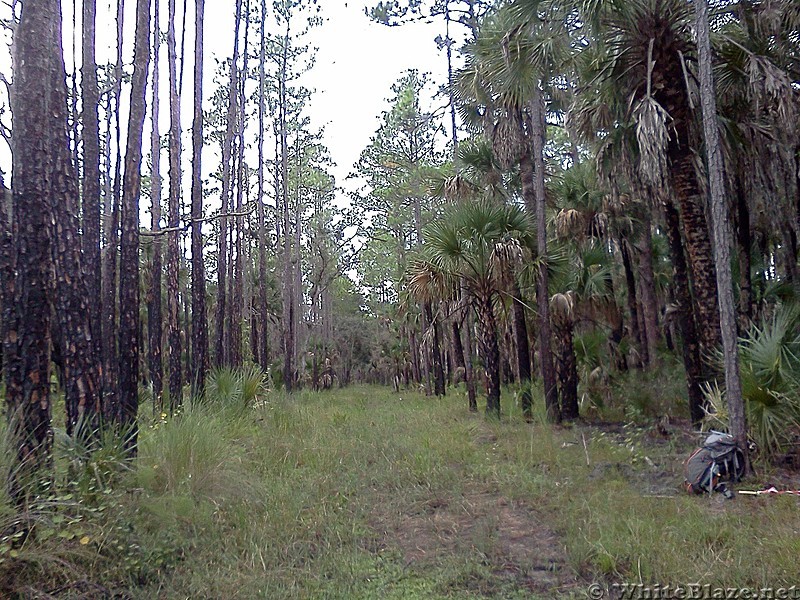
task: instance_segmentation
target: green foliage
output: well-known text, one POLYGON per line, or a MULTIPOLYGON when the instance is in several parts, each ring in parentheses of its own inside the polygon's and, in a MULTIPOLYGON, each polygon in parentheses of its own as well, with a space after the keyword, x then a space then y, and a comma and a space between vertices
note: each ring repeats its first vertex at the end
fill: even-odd
POLYGON ((205 402, 240 411, 245 411, 261 401, 269 388, 269 377, 258 365, 250 365, 241 369, 233 369, 226 367, 215 368, 210 374, 206 386, 205 402))
MULTIPOLYGON (((784 450, 786 445, 800 429, 800 307, 795 304, 781 304, 771 318, 764 318, 760 324, 752 326, 747 337, 739 341, 740 378, 750 435, 767 457, 771 457, 784 450)), ((706 421, 709 426, 727 426, 727 409, 723 392, 716 386, 710 386, 705 392, 711 408, 706 421)))

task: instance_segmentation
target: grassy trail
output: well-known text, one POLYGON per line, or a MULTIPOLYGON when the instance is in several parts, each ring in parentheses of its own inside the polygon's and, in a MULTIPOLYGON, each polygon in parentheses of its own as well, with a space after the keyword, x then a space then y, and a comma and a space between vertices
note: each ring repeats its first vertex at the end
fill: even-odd
MULTIPOLYGON (((504 420, 498 424, 466 411, 466 402, 457 392, 442 400, 366 386, 317 394, 303 393, 291 398, 273 395, 253 411, 204 406, 144 430, 138 465, 99 500, 101 509, 80 521, 81 529, 53 552, 74 570, 61 579, 81 577, 118 591, 117 598, 216 599, 330 598, 339 599, 586 598, 590 583, 701 584, 758 588, 797 584, 800 520, 796 497, 751 498, 688 497, 679 490, 681 463, 694 440, 675 426, 648 429, 618 426, 562 428, 525 424, 512 408, 513 399, 503 398, 504 420)), ((5 568, 34 568, 21 557, 0 567, 0 591, 5 568)), ((79 595, 61 594, 54 597, 94 598, 87 583, 79 595)))
MULTIPOLYGON (((542 425, 527 425, 513 413, 498 424, 468 413, 459 393, 441 400, 367 387, 272 400, 252 414, 219 426, 229 427, 225 461, 200 484, 175 485, 175 490, 188 489, 194 506, 186 518, 192 529, 201 527, 183 561, 157 584, 146 587, 140 597, 180 598, 459 598, 478 597, 523 598, 585 597, 589 582, 702 583, 759 587, 792 582, 796 577, 800 522, 795 498, 771 498, 752 501, 686 497, 679 492, 681 461, 692 443, 675 432, 667 438, 647 430, 619 428, 553 430, 542 425)), ((177 501, 168 494, 154 498, 154 503, 177 501)), ((154 455, 170 462, 154 443, 154 455)), ((504 399, 505 411, 514 403, 504 399)))

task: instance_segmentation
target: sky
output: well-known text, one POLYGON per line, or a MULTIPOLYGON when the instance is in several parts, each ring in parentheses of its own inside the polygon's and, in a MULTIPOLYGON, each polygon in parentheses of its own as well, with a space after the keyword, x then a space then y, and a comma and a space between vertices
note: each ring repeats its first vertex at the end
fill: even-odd
MULTIPOLYGON (((436 84, 446 80, 446 57, 438 50, 433 38, 443 33, 444 23, 414 23, 392 28, 369 21, 363 10, 368 0, 317 0, 321 8, 322 25, 311 30, 306 40, 317 49, 315 66, 300 81, 314 91, 307 113, 314 129, 324 129, 324 140, 336 165, 333 172, 340 186, 379 125, 380 112, 388 107, 386 100, 391 94, 391 86, 407 70, 412 68, 431 73, 436 84)), ((205 97, 209 98, 213 90, 214 58, 230 56, 232 49, 235 0, 206 0, 205 31, 205 97)), ((117 0, 98 0, 97 62, 114 61, 115 49, 114 17, 117 0)), ((72 28, 72 0, 62 0, 64 16, 64 51, 69 72, 75 38, 80 61, 80 37, 74 38, 72 28)), ((186 141, 190 136, 192 94, 191 57, 188 58, 182 108, 186 141)), ((126 25, 124 50, 125 62, 131 63, 135 0, 126 0, 126 25)), ((187 25, 187 53, 193 50, 193 2, 189 1, 187 25)), ((6 47, 0 50, 0 72, 10 73, 10 53, 6 47)), ((0 165, 6 172, 10 171, 10 155, 4 146, 0 151, 0 165)), ((168 120, 165 93, 162 97, 161 131, 166 134, 168 120)), ((163 84, 167 75, 165 61, 161 68, 163 84)), ((204 159, 204 172, 214 159, 204 159)), ((162 0, 162 16, 166 13, 166 0, 162 0)), ((162 47, 162 60, 166 59, 166 48, 162 47)), ((144 131, 150 127, 148 118, 144 131)), ((77 26, 80 31, 80 17, 77 26)))

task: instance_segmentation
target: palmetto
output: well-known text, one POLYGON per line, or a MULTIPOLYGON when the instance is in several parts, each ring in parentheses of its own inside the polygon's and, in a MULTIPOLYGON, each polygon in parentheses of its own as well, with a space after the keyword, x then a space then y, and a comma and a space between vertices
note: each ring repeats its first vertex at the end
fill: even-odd
POLYGON ((469 300, 474 306, 479 319, 480 349, 487 378, 487 414, 500 416, 500 388, 499 355, 495 314, 495 301, 504 288, 505 272, 530 254, 535 240, 530 220, 523 210, 516 206, 484 199, 472 202, 450 205, 442 216, 425 228, 425 244, 416 258, 411 261, 407 273, 409 292, 420 301, 452 298, 462 282, 469 300))

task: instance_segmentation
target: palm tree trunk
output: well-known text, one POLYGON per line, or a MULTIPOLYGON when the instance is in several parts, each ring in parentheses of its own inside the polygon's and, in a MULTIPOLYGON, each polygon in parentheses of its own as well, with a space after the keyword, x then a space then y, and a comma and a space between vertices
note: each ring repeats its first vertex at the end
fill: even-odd
POLYGON ((737 175, 736 180, 737 224, 737 236, 740 274, 739 289, 739 320, 740 326, 744 331, 752 319, 752 293, 751 272, 751 250, 752 242, 749 210, 742 177, 737 175))
POLYGON ((518 285, 515 280, 512 285, 512 304, 513 328, 516 350, 518 378, 521 392, 521 406, 523 415, 529 422, 532 418, 532 398, 530 389, 531 371, 530 350, 528 340, 528 334, 524 307, 522 303, 522 296, 518 285))
POLYGON ((640 320, 636 296, 636 284, 628 242, 623 239, 619 244, 625 276, 628 308, 631 316, 630 321, 630 325, 631 333, 641 358, 634 361, 634 366, 643 366, 649 362, 647 345, 643 342, 642 333, 639 327, 640 320))
POLYGON ((658 302, 655 285, 655 278, 653 268, 652 237, 650 211, 648 210, 643 220, 643 236, 639 246, 639 287, 644 327, 644 337, 646 341, 648 364, 652 366, 658 362, 658 338, 659 334, 658 323, 658 302))
POLYGON ((668 199, 664 204, 664 209, 667 235, 673 267, 673 277, 674 295, 677 306, 679 327, 681 331, 683 356, 687 382, 687 389, 691 419, 694 425, 699 425, 704 415, 704 400, 701 385, 703 380, 700 350, 692 306, 687 264, 683 252, 683 246, 680 234, 680 224, 678 211, 668 199))
POLYGON ((562 419, 568 421, 573 421, 579 418, 577 361, 574 350, 573 337, 573 331, 574 325, 571 319, 567 319, 565 323, 561 323, 554 327, 558 351, 558 358, 556 366, 560 389, 562 419))
POLYGON ((470 412, 477 412, 477 403, 475 381, 475 376, 472 359, 473 353, 473 329, 472 310, 468 306, 465 318, 465 325, 464 329, 465 337, 465 346, 464 350, 465 366, 465 375, 468 398, 468 403, 470 412))
POLYGON ((491 297, 488 295, 478 298, 478 308, 481 324, 481 347, 487 384, 487 392, 486 415, 490 417, 500 418, 500 360, 497 333, 497 329, 491 297))
POLYGON ((126 432, 126 447, 132 454, 136 453, 138 430, 136 423, 138 408, 139 322, 139 204, 141 182, 142 138, 146 106, 146 87, 150 53, 149 42, 150 0, 137 0, 134 58, 126 154, 121 217, 120 262, 120 311, 119 356, 121 424, 126 432))
POLYGON ((203 124, 202 101, 203 96, 204 8, 204 0, 196 0, 195 25, 194 109, 192 133, 193 158, 192 165, 191 210, 193 220, 191 237, 192 257, 192 357, 193 361, 192 376, 192 395, 198 399, 203 393, 205 379, 209 368, 208 345, 208 328, 206 312, 206 293, 205 270, 203 255, 202 217, 203 209, 201 162, 203 143, 203 124))
POLYGON ((432 329, 432 348, 431 348, 433 367, 432 371, 434 376, 434 394, 438 397, 444 396, 445 392, 444 373, 442 363, 440 336, 438 324, 434 319, 430 302, 425 304, 424 309, 429 325, 432 329))

